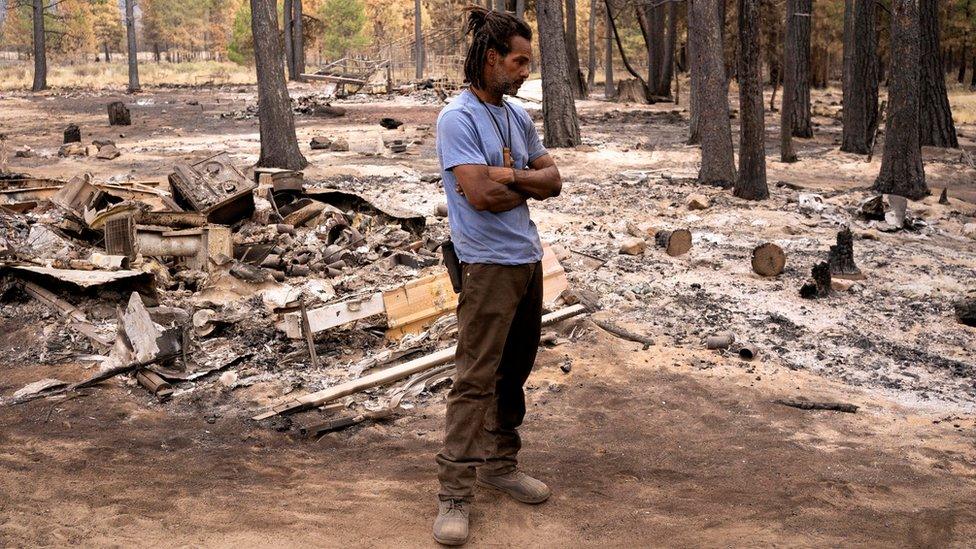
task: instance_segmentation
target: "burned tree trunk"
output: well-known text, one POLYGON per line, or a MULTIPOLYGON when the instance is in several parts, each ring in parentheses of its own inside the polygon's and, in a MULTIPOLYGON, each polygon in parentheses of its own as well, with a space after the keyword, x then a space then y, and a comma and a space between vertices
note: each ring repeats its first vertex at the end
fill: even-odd
POLYGON ((295 71, 293 44, 293 31, 292 27, 293 7, 292 0, 284 0, 282 13, 283 21, 283 27, 285 55, 285 61, 287 68, 288 80, 296 80, 295 71))
POLYGON ((613 46, 614 36, 613 38, 614 29, 610 17, 610 13, 605 4, 604 9, 606 18, 605 63, 605 98, 609 99, 615 96, 614 76, 613 65, 613 46))
POLYGON ((596 36, 596 11, 597 4, 596 0, 590 0, 588 24, 588 57, 586 85, 588 90, 592 89, 595 84, 596 60, 596 48, 595 44, 596 36))
POLYGON ((574 97, 578 99, 585 99, 587 96, 587 91, 580 67, 577 33, 576 0, 565 0, 566 14, 565 39, 565 45, 567 54, 568 70, 567 74, 569 78, 574 97))
POLYGON ((671 84, 674 77, 675 55, 677 40, 677 31, 678 7, 676 2, 669 2, 667 5, 667 24, 666 28, 667 32, 663 45, 664 50, 664 54, 661 67, 661 74, 659 82, 659 89, 657 94, 666 97, 671 97, 671 84))
POLYGON ((415 0, 414 17, 415 59, 416 57, 415 73, 415 77, 418 81, 423 79, 423 59, 424 55, 423 48, 422 21, 422 15, 421 0, 415 0))
POLYGON ((863 274, 857 266, 854 260, 853 243, 853 235, 849 228, 847 227, 838 232, 836 239, 836 245, 832 245, 829 250, 828 259, 831 275, 838 278, 844 278, 852 280, 859 280, 865 278, 863 274))
MULTIPOLYGON (((938 8, 938 0, 920 0, 919 5, 920 14, 921 42, 920 113, 919 112, 920 145, 950 148, 959 148, 958 142, 946 89, 944 73, 939 53, 940 36, 938 8)), ((961 74, 965 71, 966 61, 961 59, 961 74)))
POLYGON ((527 0, 516 0, 516 17, 520 20, 524 20, 525 4, 527 0))
POLYGON ((138 52, 136 40, 135 20, 133 6, 133 0, 125 0, 125 15, 127 42, 128 64, 128 92, 135 92, 141 89, 138 72, 138 61, 137 56, 138 52))
POLYGON ((252 15, 251 25, 254 42, 255 62, 258 84, 259 122, 261 150, 257 166, 296 170, 304 168, 308 164, 298 147, 293 112, 286 84, 281 41, 279 35, 275 2, 271 0, 250 0, 252 15))
POLYGON ((900 195, 912 199, 919 199, 929 194, 925 179, 919 140, 919 107, 920 53, 919 0, 894 0, 891 9, 892 28, 891 32, 892 58, 899 61, 893 64, 889 88, 889 108, 886 126, 884 151, 880 173, 872 189, 881 193, 900 195))
POLYGON ((760 69, 760 55, 759 4, 758 0, 739 0, 738 26, 740 42, 738 57, 738 74, 740 105, 740 135, 739 170, 733 193, 736 197, 752 200, 761 200, 769 197, 766 175, 764 133, 764 110, 760 69))
POLYGON ((43 0, 33 0, 32 5, 33 52, 34 54, 34 73, 32 91, 39 91, 47 89, 47 71, 45 38, 44 17, 44 13, 45 9, 43 0))
POLYGON ((694 67, 692 74, 692 89, 697 88, 697 113, 701 134, 701 166, 698 177, 700 183, 728 188, 735 182, 735 173, 728 98, 728 84, 725 70, 722 34, 721 2, 713 0, 690 0, 688 5, 690 46, 689 51, 692 56, 688 64, 694 67))
POLYGON ((293 0, 294 15, 293 20, 293 51, 296 79, 301 80, 301 76, 305 71, 306 62, 305 57, 304 31, 303 18, 303 0, 293 0))
POLYGON ((798 67, 800 63, 800 49, 798 24, 802 17, 798 17, 797 13, 802 11, 801 0, 787 0, 786 5, 785 24, 783 92, 780 132, 781 144, 781 162, 795 162, 797 158, 792 141, 795 111, 798 107, 797 87, 799 74, 798 67))
POLYGON ((831 291, 831 276, 829 263, 822 262, 812 267, 812 278, 803 285, 800 290, 801 297, 808 299, 812 299, 820 297, 825 297, 829 295, 831 291))
POLYGON ((875 0, 845 0, 844 31, 843 106, 842 151, 868 155, 871 148, 871 142, 878 123, 878 62, 875 0))
POLYGON ((788 102, 791 108, 790 117, 791 136, 809 138, 813 136, 811 120, 810 88, 811 84, 811 50, 812 0, 787 0, 786 38, 784 52, 783 120, 786 121, 788 102))
POLYGON ((120 101, 115 101, 107 105, 107 112, 110 126, 122 125, 126 126, 131 125, 131 117, 129 109, 120 101))
POLYGON ((572 147, 580 144, 580 133, 571 80, 566 78, 568 67, 563 29, 562 0, 537 0, 537 19, 539 28, 543 94, 544 141, 545 147, 572 147))

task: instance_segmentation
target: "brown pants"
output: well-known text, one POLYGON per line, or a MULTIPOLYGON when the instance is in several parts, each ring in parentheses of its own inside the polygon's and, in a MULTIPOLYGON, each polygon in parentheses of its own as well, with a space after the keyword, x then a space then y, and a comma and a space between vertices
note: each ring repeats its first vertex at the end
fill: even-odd
POLYGON ((436 457, 439 468, 440 499, 472 499, 477 467, 483 465, 493 474, 504 474, 515 469, 521 444, 517 429, 521 425, 526 411, 523 387, 534 364, 540 339, 543 289, 541 263, 514 266, 483 264, 463 264, 462 269, 463 282, 457 310, 459 335, 456 357, 457 376, 448 397, 444 448, 436 457))

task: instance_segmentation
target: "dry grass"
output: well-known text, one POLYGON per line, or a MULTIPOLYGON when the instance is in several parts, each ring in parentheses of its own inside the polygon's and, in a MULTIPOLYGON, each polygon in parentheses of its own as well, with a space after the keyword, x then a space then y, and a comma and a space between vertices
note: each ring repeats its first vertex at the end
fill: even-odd
POLYGON ((949 87, 948 95, 953 116, 955 124, 976 124, 976 92, 972 91, 967 86, 949 87))
MULTIPOLYGON (((226 62, 201 61, 181 63, 142 63, 139 69, 140 83, 145 86, 151 86, 167 84, 185 85, 212 82, 216 84, 241 84, 254 83, 256 79, 253 68, 226 62)), ((94 63, 67 65, 49 64, 48 85, 55 88, 81 88, 90 89, 123 88, 128 84, 127 66, 123 61, 112 63, 94 63)), ((33 67, 28 61, 0 66, 0 90, 29 89, 32 83, 33 67)))

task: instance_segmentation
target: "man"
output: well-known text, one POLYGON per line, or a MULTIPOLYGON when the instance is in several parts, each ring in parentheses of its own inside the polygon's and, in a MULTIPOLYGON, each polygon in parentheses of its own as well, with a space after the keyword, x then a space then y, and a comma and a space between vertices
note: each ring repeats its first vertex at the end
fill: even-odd
POLYGON ((448 397, 444 448, 437 456, 439 471, 439 512, 433 528, 434 538, 444 545, 461 545, 468 539, 468 514, 475 483, 498 489, 519 501, 536 505, 549 498, 549 487, 517 469, 517 454, 521 446, 517 429, 525 414, 524 384, 534 363, 541 333, 542 290, 541 243, 527 204, 528 199, 545 200, 561 193, 560 173, 541 143, 530 116, 523 108, 503 101, 504 94, 514 95, 530 73, 532 32, 527 25, 510 14, 471 7, 466 30, 474 37, 465 62, 465 78, 471 86, 441 111, 437 124, 437 145, 453 243, 461 265, 462 284, 457 311, 459 335, 456 357, 457 377, 448 397))

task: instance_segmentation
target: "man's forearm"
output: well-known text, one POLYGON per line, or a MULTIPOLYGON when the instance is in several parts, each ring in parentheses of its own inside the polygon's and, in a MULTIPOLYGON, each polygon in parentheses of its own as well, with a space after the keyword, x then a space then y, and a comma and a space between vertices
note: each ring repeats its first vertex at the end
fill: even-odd
POLYGON ((529 197, 541 200, 558 196, 561 190, 561 177, 558 170, 554 165, 540 170, 513 170, 513 175, 514 181, 508 186, 513 189, 529 197))

